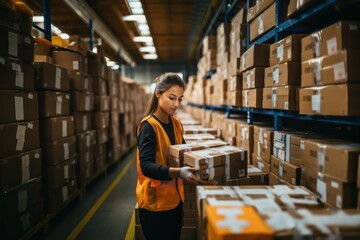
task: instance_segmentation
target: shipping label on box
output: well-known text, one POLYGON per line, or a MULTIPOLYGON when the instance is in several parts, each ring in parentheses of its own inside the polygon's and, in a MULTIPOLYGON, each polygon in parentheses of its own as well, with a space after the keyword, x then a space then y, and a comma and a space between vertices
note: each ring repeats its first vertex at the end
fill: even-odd
POLYGON ((75 133, 81 133, 90 129, 91 127, 91 113, 89 112, 74 112, 73 114, 75 122, 75 133))
POLYGON ((263 94, 264 94, 263 99, 263 108, 275 109, 286 110, 291 110, 296 111, 298 108, 298 88, 295 86, 279 86, 281 87, 265 88, 264 87, 263 94))
POLYGON ((70 114, 70 94, 61 92, 45 91, 44 92, 40 92, 38 93, 39 99, 39 113, 40 117, 44 118, 49 117, 54 117, 68 115, 70 114))
POLYGON ((70 87, 72 91, 87 91, 92 92, 93 90, 93 85, 94 87, 94 91, 98 93, 98 89, 95 87, 99 87, 95 84, 95 82, 92 76, 91 76, 79 71, 68 71, 70 79, 70 87))
POLYGON ((72 100, 71 101, 72 111, 80 111, 78 112, 85 111, 92 111, 94 108, 94 96, 92 93, 88 92, 80 92, 76 91, 78 92, 72 92, 71 96, 72 100))
POLYGON ((34 76, 33 65, 30 63, 22 62, 19 60, 11 58, 0 57, 0 72, 2 73, 0 77, 0 89, 9 90, 23 90, 34 91, 34 76))

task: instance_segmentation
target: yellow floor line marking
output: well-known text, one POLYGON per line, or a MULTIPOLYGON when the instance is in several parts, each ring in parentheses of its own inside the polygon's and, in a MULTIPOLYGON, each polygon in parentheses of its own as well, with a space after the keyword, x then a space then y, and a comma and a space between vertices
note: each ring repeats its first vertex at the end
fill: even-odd
POLYGON ((132 215, 126 235, 125 240, 134 240, 135 234, 135 210, 132 215))
POLYGON ((106 190, 98 200, 87 213, 80 222, 69 235, 66 239, 69 240, 73 240, 77 237, 87 224, 99 208, 114 189, 133 163, 134 163, 133 159, 131 159, 126 165, 116 178, 106 190))

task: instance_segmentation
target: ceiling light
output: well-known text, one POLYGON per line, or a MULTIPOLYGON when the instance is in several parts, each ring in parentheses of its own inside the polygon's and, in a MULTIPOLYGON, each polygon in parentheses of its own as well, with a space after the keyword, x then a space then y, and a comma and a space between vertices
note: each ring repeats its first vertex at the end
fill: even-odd
POLYGON ((44 21, 44 17, 42 16, 33 16, 33 22, 36 23, 43 23, 44 21))
POLYGON ((150 36, 137 36, 133 38, 133 41, 136 42, 146 42, 144 43, 149 42, 153 42, 153 38, 150 36))
POLYGON ((143 52, 156 53, 156 50, 154 46, 147 46, 145 47, 140 47, 140 52, 143 52))
POLYGON ((124 16, 123 19, 125 21, 135 21, 139 22, 146 23, 146 19, 145 15, 126 15, 128 16, 124 16))
POLYGON ((139 22, 138 27, 140 31, 142 30, 146 31, 147 29, 149 32, 149 28, 148 24, 144 23, 142 23, 140 24, 139 22))
POLYGON ((142 8, 142 5, 140 1, 135 1, 137 2, 133 1, 135 2, 129 2, 130 9, 131 8, 142 8))
POLYGON ((145 42, 145 45, 148 46, 154 46, 154 43, 152 42, 145 42))
POLYGON ((98 51, 97 47, 94 47, 92 51, 94 52, 92 53, 97 53, 97 49, 98 51))
POLYGON ((156 54, 144 54, 143 57, 145 59, 157 59, 158 57, 158 55, 156 54))
POLYGON ((109 61, 105 64, 110 67, 111 67, 115 65, 116 63, 113 61, 109 61))
POLYGON ((142 8, 133 8, 131 9, 133 14, 144 14, 144 12, 142 8))
POLYGON ((65 33, 61 33, 60 36, 62 39, 67 40, 71 37, 69 35, 65 33))
POLYGON ((144 36, 150 35, 150 31, 148 30, 140 30, 141 35, 144 36))

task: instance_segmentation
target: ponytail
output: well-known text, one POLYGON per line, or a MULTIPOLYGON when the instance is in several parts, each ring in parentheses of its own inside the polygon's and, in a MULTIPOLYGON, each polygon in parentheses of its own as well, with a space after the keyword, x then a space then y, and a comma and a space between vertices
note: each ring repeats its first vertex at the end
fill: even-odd
POLYGON ((149 102, 143 117, 144 119, 147 116, 151 115, 155 111, 158 106, 158 99, 156 95, 156 91, 155 90, 149 102))

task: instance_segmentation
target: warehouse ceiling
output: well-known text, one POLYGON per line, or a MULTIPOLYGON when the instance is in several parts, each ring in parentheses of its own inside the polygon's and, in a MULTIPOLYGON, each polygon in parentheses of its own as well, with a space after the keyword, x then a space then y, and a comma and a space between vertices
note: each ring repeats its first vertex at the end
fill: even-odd
MULTIPOLYGON (((219 0, 142 0, 142 5, 158 57, 157 61, 164 62, 183 62, 185 63, 194 61, 196 48, 200 40, 210 16, 219 2, 219 0)), ((122 17, 132 14, 127 0, 72 0, 88 7, 96 14, 107 27, 115 37, 122 45, 121 53, 128 53, 136 64, 145 61, 139 49, 145 43, 135 43, 132 37, 141 35, 135 22, 125 22, 122 17)), ((52 23, 70 35, 75 34, 80 35, 84 40, 89 40, 89 29, 88 24, 80 17, 81 11, 72 8, 67 2, 67 0, 49 0, 51 8, 51 15, 52 23)), ((105 54, 116 61, 118 52, 108 43, 109 39, 101 39, 105 46, 105 54)), ((42 14, 42 0, 28 0, 26 1, 38 14, 42 14)), ((95 32, 95 39, 100 38, 99 32, 95 32)))

